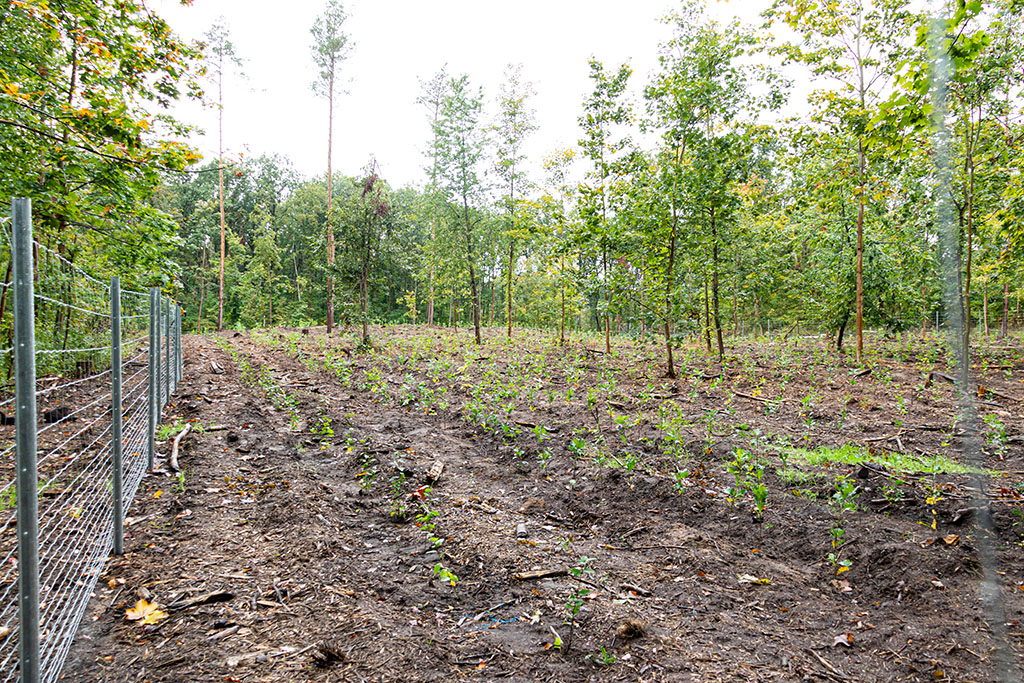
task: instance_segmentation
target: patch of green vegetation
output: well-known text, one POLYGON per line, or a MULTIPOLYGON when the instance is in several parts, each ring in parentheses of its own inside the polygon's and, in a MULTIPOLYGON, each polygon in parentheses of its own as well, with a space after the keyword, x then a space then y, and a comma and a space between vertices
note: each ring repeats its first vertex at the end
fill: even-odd
POLYGON ((815 472, 802 470, 794 467, 783 468, 776 470, 776 474, 789 486, 804 486, 815 483, 822 476, 815 472))
POLYGON ((165 441, 176 436, 186 426, 180 419, 176 419, 173 423, 164 423, 157 425, 156 438, 159 441, 165 441))
POLYGON ((977 472, 977 470, 940 455, 925 457, 908 454, 885 452, 871 453, 865 448, 849 444, 838 447, 821 447, 813 450, 793 447, 784 447, 780 450, 785 453, 787 458, 815 466, 829 466, 835 464, 855 465, 861 463, 871 463, 881 465, 891 471, 899 473, 912 473, 923 472, 935 474, 952 474, 977 472))

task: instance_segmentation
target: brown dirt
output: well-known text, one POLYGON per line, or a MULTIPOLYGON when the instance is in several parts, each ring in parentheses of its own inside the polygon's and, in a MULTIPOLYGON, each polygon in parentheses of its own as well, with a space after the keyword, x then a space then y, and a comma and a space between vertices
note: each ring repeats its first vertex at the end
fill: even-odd
MULTIPOLYGON (((522 681, 995 680, 995 640, 979 598, 979 530, 973 526, 969 475, 895 474, 884 467, 790 464, 806 473, 799 484, 780 479, 779 443, 811 448, 848 443, 894 452, 955 455, 967 432, 953 423, 954 393, 945 381, 923 386, 927 370, 947 371, 936 342, 873 343, 885 352, 871 358, 872 374, 854 377, 855 368, 810 341, 746 347, 722 367, 686 352, 682 379, 666 381, 654 347, 624 347, 611 357, 526 333, 511 346, 494 330, 484 349, 473 348, 464 332, 390 327, 386 349, 360 354, 342 337, 279 330, 262 336, 185 337, 185 379, 164 417, 227 429, 188 434, 183 443, 184 482, 160 473, 145 478, 132 511, 125 555, 111 560, 90 605, 64 674, 66 681, 436 681, 468 678, 522 681), (733 480, 724 468, 740 446, 764 464, 769 504, 762 524, 753 517, 749 495, 730 507, 723 491, 733 480), (844 515, 843 574, 829 562, 833 482, 844 473, 858 485, 857 510, 844 515), (176 609, 154 626, 125 620, 125 610, 142 597, 166 606, 215 591, 228 591, 231 599, 176 609), (474 424, 460 410, 482 386, 483 410, 522 430, 514 439, 474 424), (680 451, 672 456, 661 425, 665 415, 678 415, 680 451), (566 605, 575 594, 582 605, 570 640, 566 605), (681 495, 674 485, 677 465, 690 471, 681 495), (561 575, 521 580, 517 574, 558 569, 561 575), (619 432, 611 413, 641 420, 619 432), (245 375, 220 342, 256 369, 245 375), (439 564, 459 578, 454 586, 434 574, 439 564), (444 474, 430 486, 427 471, 440 461, 444 474), (591 573, 564 575, 585 557, 591 573), (547 426, 551 437, 540 443, 530 426, 547 426), (576 435, 588 443, 580 457, 569 446, 576 435), (494 378, 510 390, 501 399, 494 378), (596 439, 595 412, 605 441, 596 439), (267 370, 263 388, 252 379, 267 370), (325 356, 339 371, 323 370, 325 356)), ((1024 572, 1021 517, 1024 418, 1019 401, 989 395, 981 409, 1006 426, 1006 444, 986 446, 986 466, 1005 473, 988 481, 1002 591, 999 602, 1014 671, 1024 671, 1024 572)), ((1015 342, 979 355, 978 381, 1005 396, 1024 394, 1020 344, 1015 342)))

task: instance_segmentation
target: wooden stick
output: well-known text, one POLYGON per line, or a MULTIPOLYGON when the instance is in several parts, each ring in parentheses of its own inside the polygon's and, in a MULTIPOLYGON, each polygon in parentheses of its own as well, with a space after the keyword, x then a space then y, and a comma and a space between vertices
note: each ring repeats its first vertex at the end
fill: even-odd
POLYGON ((179 446, 182 439, 191 429, 191 423, 188 423, 174 439, 169 460, 169 464, 172 470, 176 472, 180 471, 180 468, 178 464, 178 458, 179 446))
POLYGON ((530 571, 515 574, 513 578, 516 580, 523 581, 566 576, 569 572, 565 569, 556 569, 554 570, 530 571))
POLYGON ((825 659, 809 648, 804 649, 813 656, 834 675, 843 680, 847 679, 846 675, 825 659))

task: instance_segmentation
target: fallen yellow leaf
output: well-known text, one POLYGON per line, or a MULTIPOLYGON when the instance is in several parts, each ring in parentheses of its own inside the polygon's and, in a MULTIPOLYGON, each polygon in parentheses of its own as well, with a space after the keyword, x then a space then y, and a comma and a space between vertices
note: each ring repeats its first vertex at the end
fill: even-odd
POLYGON ((159 609, 160 605, 156 603, 151 603, 144 599, 140 599, 138 603, 132 608, 126 609, 126 619, 133 621, 140 621, 144 625, 152 625, 167 617, 167 613, 159 609))
POLYGON ((163 494, 163 490, 159 490, 154 493, 154 498, 157 499, 163 494))

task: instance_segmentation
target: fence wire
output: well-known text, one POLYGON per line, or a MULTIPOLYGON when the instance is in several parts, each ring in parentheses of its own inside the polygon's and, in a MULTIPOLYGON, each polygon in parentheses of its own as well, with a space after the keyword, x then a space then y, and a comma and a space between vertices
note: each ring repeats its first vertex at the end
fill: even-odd
MULTIPOLYGON (((35 349, 37 424, 40 681, 57 680, 92 592, 114 543, 113 455, 113 395, 111 286, 78 267, 69 255, 33 241, 35 349)), ((158 397, 157 415, 175 387, 179 371, 175 315, 166 315, 162 300, 158 320, 161 344, 151 360, 149 342, 152 329, 149 292, 122 290, 120 295, 122 466, 122 518, 128 509, 147 467, 150 432, 150 361, 157 362, 162 396, 158 397)), ((19 608, 16 461, 14 411, 13 297, 9 218, 0 219, 0 383, 0 683, 19 680, 19 608)))

